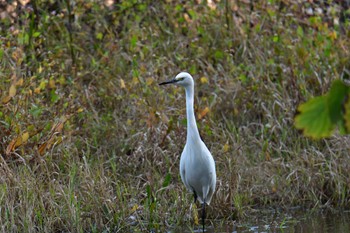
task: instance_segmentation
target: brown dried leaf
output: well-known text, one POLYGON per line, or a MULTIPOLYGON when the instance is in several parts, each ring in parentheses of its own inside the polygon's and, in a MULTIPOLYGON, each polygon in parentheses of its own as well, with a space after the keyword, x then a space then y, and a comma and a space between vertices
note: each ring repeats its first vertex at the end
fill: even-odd
POLYGON ((209 107, 205 107, 198 115, 198 119, 200 120, 201 119, 205 116, 206 116, 209 111, 210 111, 209 107))
POLYGON ((45 142, 41 145, 40 145, 38 150, 40 155, 43 155, 45 152, 47 145, 47 143, 45 142))

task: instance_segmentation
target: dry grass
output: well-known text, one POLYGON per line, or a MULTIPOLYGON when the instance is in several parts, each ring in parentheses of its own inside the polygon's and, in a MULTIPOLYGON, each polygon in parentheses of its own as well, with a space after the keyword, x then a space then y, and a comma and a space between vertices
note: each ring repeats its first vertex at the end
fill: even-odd
POLYGON ((312 96, 326 92, 332 80, 341 77, 349 66, 349 24, 339 26, 327 25, 318 17, 306 16, 298 11, 303 7, 291 1, 284 6, 280 0, 273 4, 254 4, 253 12, 243 1, 222 2, 213 10, 205 5, 191 3, 147 4, 129 1, 110 9, 98 3, 77 2, 72 13, 77 17, 69 18, 66 2, 58 5, 63 11, 52 12, 50 4, 39 1, 35 8, 39 13, 29 10, 29 14, 22 14, 19 21, 7 19, 2 21, 0 92, 3 104, 0 108, 0 172, 0 223, 2 232, 104 231, 121 232, 136 232, 154 229, 162 231, 184 224, 193 224, 190 209, 192 199, 182 185, 178 175, 179 157, 185 142, 185 99, 181 89, 173 88, 160 89, 157 84, 183 70, 189 71, 196 79, 196 113, 203 116, 198 121, 200 133, 216 160, 218 182, 217 190, 210 208, 209 219, 226 221, 243 218, 256 208, 298 206, 320 208, 349 208, 350 138, 337 136, 321 141, 311 141, 293 128, 293 118, 298 104, 312 96), (206 106, 210 113, 202 114, 206 106))

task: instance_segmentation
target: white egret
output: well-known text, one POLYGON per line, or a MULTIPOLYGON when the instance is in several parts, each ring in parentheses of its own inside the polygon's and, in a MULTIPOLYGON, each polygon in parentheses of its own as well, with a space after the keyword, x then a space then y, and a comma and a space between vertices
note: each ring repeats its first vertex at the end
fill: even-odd
POLYGON ((204 232, 205 218, 206 217, 205 208, 206 204, 210 204, 211 199, 215 190, 216 182, 216 172, 214 160, 210 152, 200 137, 195 118, 194 109, 194 81, 191 75, 185 72, 181 72, 172 80, 160 83, 159 85, 169 84, 173 84, 181 86, 185 88, 186 98, 187 129, 187 138, 185 146, 180 158, 180 173, 182 181, 188 190, 189 190, 193 193, 195 203, 198 198, 202 206, 202 218, 203 230, 204 232))

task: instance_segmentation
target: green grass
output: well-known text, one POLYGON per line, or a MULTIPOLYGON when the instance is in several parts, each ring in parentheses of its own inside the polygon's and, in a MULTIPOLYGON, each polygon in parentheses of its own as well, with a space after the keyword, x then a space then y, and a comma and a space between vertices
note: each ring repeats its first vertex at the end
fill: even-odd
POLYGON ((161 88, 156 84, 172 77, 185 69, 196 78, 195 112, 199 116, 207 106, 210 110, 198 122, 200 134, 215 158, 218 178, 217 189, 210 207, 208 218, 214 221, 228 221, 245 218, 255 208, 302 206, 316 208, 350 208, 349 152, 350 144, 348 137, 335 136, 319 141, 313 141, 305 137, 293 127, 293 119, 298 105, 313 96, 325 93, 334 79, 341 78, 349 67, 349 24, 331 25, 316 16, 307 16, 300 13, 299 5, 291 1, 283 7, 282 1, 274 1, 270 4, 256 3, 252 12, 244 2, 220 2, 214 11, 205 4, 168 2, 155 4, 152 0, 145 3, 132 0, 110 8, 101 3, 78 1, 68 10, 69 1, 58 2, 54 13, 49 2, 38 0, 32 11, 1 20, 0 83, 1 104, 0 109, 0 224, 5 231, 54 231, 133 232, 168 229, 193 223, 190 207, 193 199, 183 186, 178 173, 179 161, 186 134, 184 92, 177 88, 161 88))

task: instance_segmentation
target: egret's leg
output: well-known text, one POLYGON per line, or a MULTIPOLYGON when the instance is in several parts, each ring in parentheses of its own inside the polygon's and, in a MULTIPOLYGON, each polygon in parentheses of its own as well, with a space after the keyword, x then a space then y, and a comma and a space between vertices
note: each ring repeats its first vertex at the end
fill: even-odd
POLYGON ((195 191, 193 189, 194 199, 194 203, 196 203, 198 195, 197 197, 197 195, 195 191))
POLYGON ((204 200, 202 206, 202 218, 203 232, 205 231, 205 217, 206 219, 205 207, 206 203, 204 198, 204 200))

